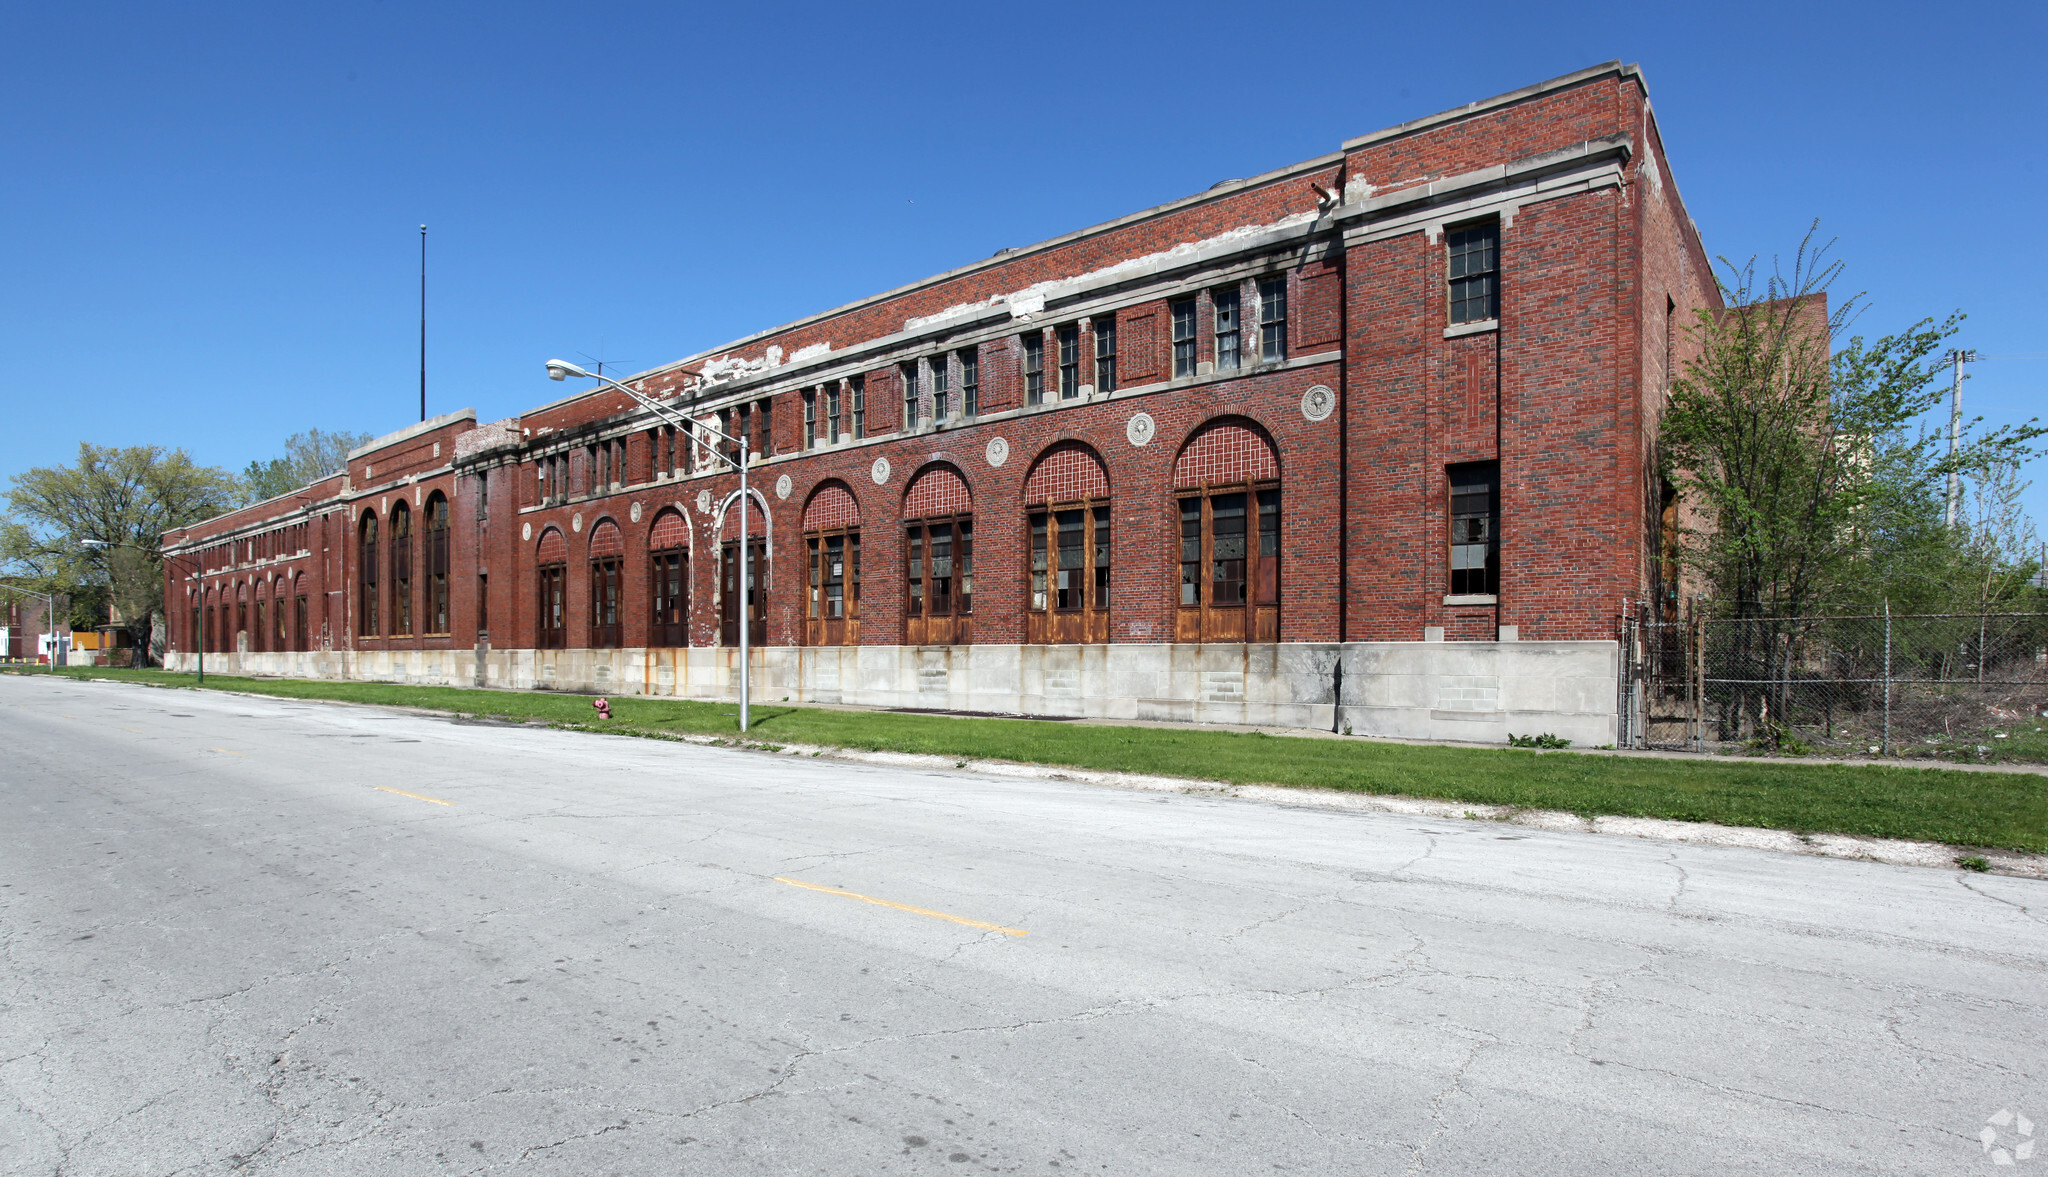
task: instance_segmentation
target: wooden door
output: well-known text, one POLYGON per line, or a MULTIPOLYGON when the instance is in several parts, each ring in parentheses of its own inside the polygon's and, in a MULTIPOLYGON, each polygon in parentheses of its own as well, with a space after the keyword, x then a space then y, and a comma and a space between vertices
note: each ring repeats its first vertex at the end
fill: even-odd
MULTIPOLYGON (((741 559, 737 541, 728 541, 721 546, 721 630, 721 644, 731 646, 739 645, 739 632, 741 559)), ((767 579, 767 559, 765 539, 756 538, 749 541, 750 554, 746 595, 749 618, 748 641, 751 647, 765 644, 766 627, 763 609, 767 579)))
POLYGON ((651 555, 650 598, 652 605, 649 645, 659 647, 680 647, 688 645, 687 626, 688 556, 683 550, 656 551, 651 555))
POLYGON ((806 537, 808 593, 806 611, 805 644, 816 646, 858 645, 860 629, 859 609, 860 587, 860 538, 858 530, 815 533, 806 537))
POLYGON ((1110 640, 1111 516, 1108 504, 1095 501, 1034 511, 1029 518, 1030 588, 1025 641, 1036 644, 1102 643, 1110 640))

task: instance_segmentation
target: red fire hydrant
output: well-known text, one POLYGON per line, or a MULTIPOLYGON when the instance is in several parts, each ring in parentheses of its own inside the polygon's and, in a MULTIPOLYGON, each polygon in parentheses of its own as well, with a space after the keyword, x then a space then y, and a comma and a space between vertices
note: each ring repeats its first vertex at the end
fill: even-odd
POLYGON ((600 697, 593 701, 593 706, 601 719, 610 720, 612 716, 608 699, 600 697))

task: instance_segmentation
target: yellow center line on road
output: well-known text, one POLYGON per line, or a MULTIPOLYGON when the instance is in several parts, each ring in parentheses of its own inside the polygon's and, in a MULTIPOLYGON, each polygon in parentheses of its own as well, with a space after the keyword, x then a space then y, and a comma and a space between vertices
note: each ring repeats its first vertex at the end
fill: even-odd
POLYGON ((120 731, 121 730, 137 734, 144 734, 138 729, 129 728, 121 725, 120 731))
POLYGON ((208 750, 234 756, 246 758, 247 754, 236 752, 223 748, 214 747, 208 750))
POLYGON ((776 876, 775 881, 813 891, 857 899, 863 902, 930 917, 981 929, 999 932, 1012 936, 1026 936, 1029 932, 969 918, 909 905, 835 888, 784 877, 776 876))
POLYGON ((391 793, 443 806, 452 806, 456 803, 383 786, 373 786, 374 789, 391 793))

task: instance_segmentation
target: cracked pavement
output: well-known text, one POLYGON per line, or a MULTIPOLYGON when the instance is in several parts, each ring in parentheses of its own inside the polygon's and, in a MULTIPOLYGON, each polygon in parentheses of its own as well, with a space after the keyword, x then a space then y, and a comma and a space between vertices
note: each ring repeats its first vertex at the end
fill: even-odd
POLYGON ((4 676, 0 689, 0 1173, 65 1175, 282 1174, 1476 1173, 1964 1172, 1990 1168, 1976 1133, 2002 1107, 2047 1120, 2048 882, 1728 848, 796 758, 644 740, 478 725, 371 709, 4 676), (1028 932, 1016 937, 776 882, 777 875, 1028 932))

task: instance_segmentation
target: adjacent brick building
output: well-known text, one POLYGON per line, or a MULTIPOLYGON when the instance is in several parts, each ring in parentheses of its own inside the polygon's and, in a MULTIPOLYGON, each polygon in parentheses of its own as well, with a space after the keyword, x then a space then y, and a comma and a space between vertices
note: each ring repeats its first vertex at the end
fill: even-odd
MULTIPOLYGON (((753 439, 756 654, 761 697, 1351 725, 1358 730, 1483 737, 1539 726, 1613 738, 1614 621, 1624 602, 1663 596, 1655 425, 1693 311, 1718 299, 1697 233, 1680 202, 1639 69, 1613 63, 1348 141, 1331 154, 995 257, 640 373, 626 382, 692 418, 753 439)), ((591 387, 503 422, 450 414, 377 439, 330 480, 166 536, 172 665, 200 647, 275 672, 725 696, 732 691, 739 591, 737 479, 684 433, 615 390, 591 387)))

